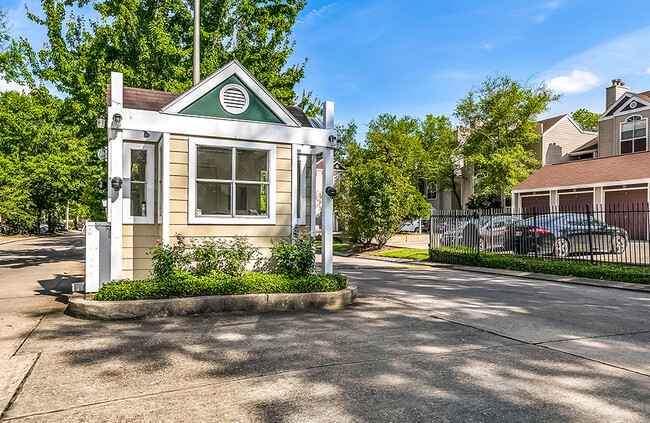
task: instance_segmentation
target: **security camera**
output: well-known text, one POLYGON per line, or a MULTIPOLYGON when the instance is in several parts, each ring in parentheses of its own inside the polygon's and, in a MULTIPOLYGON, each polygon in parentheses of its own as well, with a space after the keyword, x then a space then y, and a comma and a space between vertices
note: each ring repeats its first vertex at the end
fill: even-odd
POLYGON ((325 193, 331 198, 333 199, 336 195, 337 194, 337 190, 333 187, 330 186, 325 189, 325 193))
POLYGON ((122 187, 123 182, 122 178, 118 177, 113 177, 111 180, 111 186, 116 192, 120 190, 122 187))

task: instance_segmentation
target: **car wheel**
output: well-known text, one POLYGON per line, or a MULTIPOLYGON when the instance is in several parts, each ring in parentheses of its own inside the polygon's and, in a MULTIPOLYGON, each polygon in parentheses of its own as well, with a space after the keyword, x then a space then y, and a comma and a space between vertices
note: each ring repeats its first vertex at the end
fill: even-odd
POLYGON ((618 254, 622 254, 626 249, 627 245, 627 241, 625 237, 621 235, 615 235, 612 240, 612 253, 618 254))
POLYGON ((564 258, 568 256, 570 251, 570 245, 568 241, 564 238, 558 238, 555 242, 553 250, 555 256, 557 257, 564 258))

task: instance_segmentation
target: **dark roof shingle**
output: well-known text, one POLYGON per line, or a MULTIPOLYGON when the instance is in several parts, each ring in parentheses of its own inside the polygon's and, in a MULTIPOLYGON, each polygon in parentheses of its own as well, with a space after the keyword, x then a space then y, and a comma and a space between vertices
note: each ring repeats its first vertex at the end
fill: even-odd
POLYGON ((547 131, 554 125, 567 115, 568 114, 562 114, 564 115, 560 115, 536 122, 542 126, 542 133, 547 131))

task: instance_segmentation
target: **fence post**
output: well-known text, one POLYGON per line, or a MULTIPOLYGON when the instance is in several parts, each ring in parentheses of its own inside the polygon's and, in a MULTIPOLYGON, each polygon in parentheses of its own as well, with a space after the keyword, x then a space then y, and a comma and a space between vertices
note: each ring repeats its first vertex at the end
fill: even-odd
POLYGON ((533 244, 534 254, 535 258, 538 258, 538 233, 537 222, 536 207, 532 207, 533 213, 533 221, 534 229, 533 227, 534 235, 534 246, 533 244))
POLYGON ((587 203, 586 207, 588 224, 588 234, 590 253, 590 262, 592 263, 594 262, 593 245, 592 229, 590 209, 589 205, 587 203))

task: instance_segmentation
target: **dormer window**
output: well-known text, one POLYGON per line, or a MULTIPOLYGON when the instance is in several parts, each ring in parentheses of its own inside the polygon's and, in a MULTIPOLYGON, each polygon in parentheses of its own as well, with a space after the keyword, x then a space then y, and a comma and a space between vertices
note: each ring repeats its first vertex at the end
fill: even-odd
POLYGON ((639 152, 647 150, 647 118, 642 118, 639 114, 628 118, 621 125, 621 132, 620 153, 623 154, 639 152))

